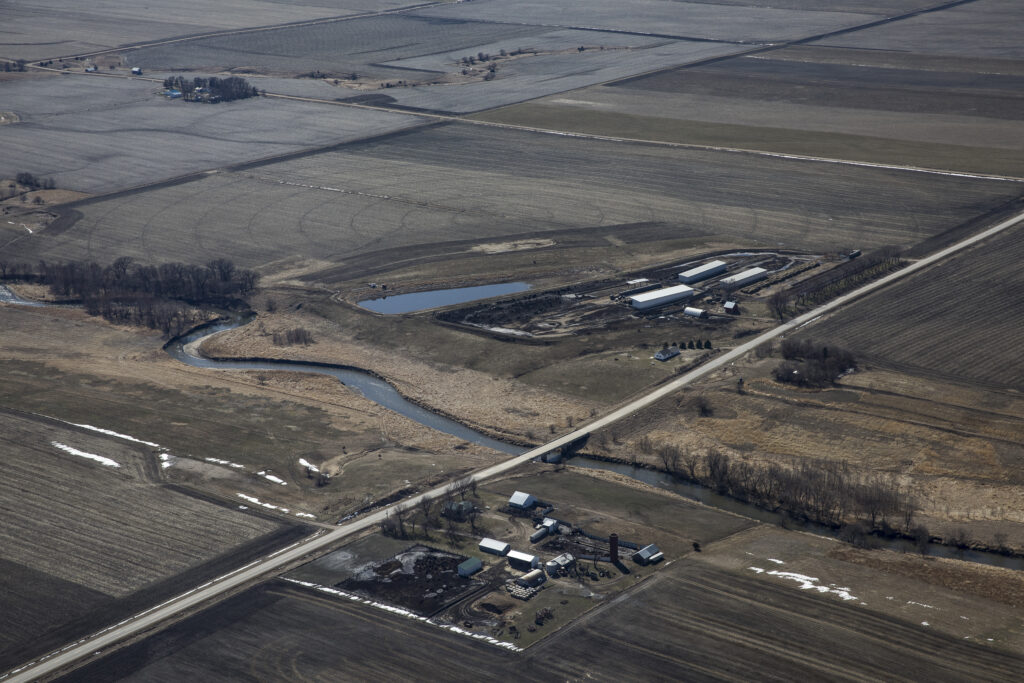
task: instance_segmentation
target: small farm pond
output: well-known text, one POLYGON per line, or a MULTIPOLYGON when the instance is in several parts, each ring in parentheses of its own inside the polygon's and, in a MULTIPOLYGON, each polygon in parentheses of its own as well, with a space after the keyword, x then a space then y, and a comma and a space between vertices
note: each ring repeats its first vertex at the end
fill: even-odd
POLYGON ((398 314, 414 312, 520 292, 530 289, 531 285, 523 282, 513 282, 479 286, 425 291, 384 297, 359 301, 358 305, 369 310, 384 314, 398 314))

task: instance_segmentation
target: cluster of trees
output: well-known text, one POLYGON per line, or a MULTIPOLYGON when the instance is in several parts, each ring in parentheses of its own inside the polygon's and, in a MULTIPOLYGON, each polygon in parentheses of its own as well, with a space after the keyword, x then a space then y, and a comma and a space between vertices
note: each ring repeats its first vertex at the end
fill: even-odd
POLYGON ((197 77, 190 79, 180 76, 173 76, 164 80, 163 85, 165 89, 179 90, 182 94, 183 99, 190 101, 215 102, 221 101, 225 102, 258 96, 259 92, 257 88, 248 83, 245 79, 235 76, 222 79, 217 77, 205 78, 197 77))
POLYGON ((53 178, 40 178, 28 172, 20 172, 15 176, 15 181, 19 184, 31 190, 46 189, 54 189, 56 186, 53 178))
POLYGON ((182 333, 203 315, 195 308, 205 306, 234 306, 257 289, 259 276, 254 271, 238 268, 228 259, 216 259, 203 266, 174 263, 155 265, 135 264, 130 257, 121 257, 106 267, 93 262, 75 262, 53 263, 41 261, 37 265, 0 261, 0 278, 34 282, 48 286, 52 294, 59 297, 81 299, 86 311, 114 322, 141 325, 160 330, 171 336, 182 333))
POLYGON ((415 506, 400 504, 391 509, 380 524, 381 534, 395 538, 406 539, 416 535, 416 524, 420 524, 420 535, 429 541, 431 529, 443 530, 444 534, 450 543, 457 546, 461 544, 462 539, 457 526, 459 522, 468 521, 472 533, 476 534, 479 530, 480 509, 475 505, 470 506, 462 520, 455 515, 444 515, 440 513, 457 500, 464 501, 468 495, 477 496, 477 483, 470 479, 461 479, 448 484, 440 500, 426 497, 420 499, 415 506))
POLYGON ((761 465, 730 459, 728 455, 713 448, 702 454, 672 446, 662 446, 656 450, 665 472, 707 486, 718 492, 772 511, 783 512, 796 519, 809 521, 837 528, 852 524, 862 524, 869 533, 876 531, 889 534, 911 534, 914 530, 915 499, 911 492, 884 476, 856 474, 843 462, 802 460, 786 464, 772 463, 761 465))
POLYGON ((667 349, 670 345, 682 349, 688 349, 692 350, 699 349, 712 349, 711 339, 705 340, 698 339, 695 341, 691 339, 687 342, 680 341, 678 342, 664 342, 662 348, 667 349))
POLYGON ((25 72, 27 63, 25 59, 19 59, 13 62, 9 61, 4 61, 3 68, 4 72, 25 72))
POLYGON ((895 247, 884 247, 796 284, 791 290, 791 295, 800 307, 811 307, 817 305, 902 266, 899 250, 895 247))
POLYGON ((781 348, 784 361, 773 370, 773 375, 776 381, 811 387, 819 387, 828 386, 842 373, 856 368, 856 362, 852 353, 839 347, 827 345, 818 345, 809 339, 794 339, 790 338, 783 341, 781 348))
POLYGON ((289 346, 299 344, 306 346, 315 343, 312 333, 308 330, 304 328, 294 328, 279 332, 273 333, 273 344, 279 346, 289 346))

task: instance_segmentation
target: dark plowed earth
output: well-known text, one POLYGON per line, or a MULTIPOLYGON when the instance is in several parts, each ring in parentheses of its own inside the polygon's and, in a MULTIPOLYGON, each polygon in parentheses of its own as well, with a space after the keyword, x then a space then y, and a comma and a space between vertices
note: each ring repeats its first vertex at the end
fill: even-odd
POLYGON ((322 597, 279 583, 260 586, 66 676, 63 681, 128 679, 142 681, 227 680, 243 670, 255 680, 342 678, 353 680, 421 679, 428 680, 506 679, 513 676, 548 681, 588 678, 630 680, 836 680, 865 681, 907 679, 940 681, 971 680, 1011 680, 1024 665, 1021 657, 987 649, 904 622, 880 616, 832 598, 806 593, 768 579, 732 573, 698 563, 676 566, 523 653, 515 654, 426 625, 345 600, 322 597))

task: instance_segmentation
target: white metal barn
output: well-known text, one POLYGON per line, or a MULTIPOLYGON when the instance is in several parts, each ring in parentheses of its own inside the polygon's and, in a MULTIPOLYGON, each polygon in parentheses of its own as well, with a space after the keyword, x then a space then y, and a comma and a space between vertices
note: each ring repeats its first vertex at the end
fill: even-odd
POLYGON ((720 280, 720 284, 731 288, 741 287, 746 285, 766 278, 768 273, 766 269, 759 267, 754 267, 720 280))
POLYGON ((634 295, 630 297, 634 309, 641 310, 647 310, 673 302, 687 299, 694 295, 694 289, 686 285, 678 285, 676 286, 654 290, 634 295))
POLYGON ((720 260, 714 260, 710 262, 678 274, 679 281, 683 283, 690 284, 701 281, 724 272, 729 264, 720 260))
POLYGON ((500 556, 505 556, 510 550, 510 544, 490 538, 484 537, 479 543, 478 547, 480 551, 489 553, 500 556))

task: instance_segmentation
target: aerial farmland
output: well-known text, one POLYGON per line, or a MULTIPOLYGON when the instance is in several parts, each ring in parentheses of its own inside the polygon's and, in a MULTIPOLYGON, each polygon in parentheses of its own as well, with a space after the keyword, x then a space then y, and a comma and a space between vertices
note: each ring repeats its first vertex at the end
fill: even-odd
POLYGON ((710 680, 1011 680, 1024 666, 1024 420, 1019 259, 1024 217, 1024 59, 1017 34, 1024 12, 1013 0, 857 0, 542 2, 536 0, 158 3, 7 2, 0 42, 0 525, 0 681, 476 678, 710 680))

